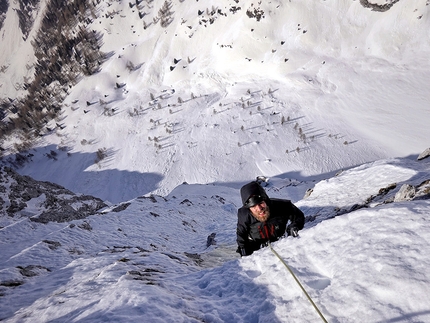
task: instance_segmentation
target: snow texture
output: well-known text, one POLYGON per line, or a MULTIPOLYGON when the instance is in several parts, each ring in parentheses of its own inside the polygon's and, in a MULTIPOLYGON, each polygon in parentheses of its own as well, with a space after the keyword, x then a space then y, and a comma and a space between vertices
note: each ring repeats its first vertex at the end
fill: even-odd
MULTIPOLYGON (((21 154, 14 153, 15 135, 2 141, 0 200, 0 318, 4 322, 312 322, 321 320, 289 272, 268 247, 240 259, 236 250, 236 213, 240 203, 239 188, 261 174, 269 197, 289 198, 305 213, 306 223, 298 238, 284 238, 271 245, 291 268, 328 322, 430 322, 430 257, 430 203, 429 119, 430 85, 430 4, 426 0, 376 1, 281 1, 223 0, 222 1, 99 1, 89 28, 104 35, 101 50, 111 54, 98 72, 67 88, 60 118, 51 121, 33 149, 21 154)), ((0 98, 16 100, 27 93, 23 84, 32 78, 36 58, 31 43, 39 27, 48 1, 32 1, 25 36, 19 27, 20 1, 10 1, 0 4, 0 98)))

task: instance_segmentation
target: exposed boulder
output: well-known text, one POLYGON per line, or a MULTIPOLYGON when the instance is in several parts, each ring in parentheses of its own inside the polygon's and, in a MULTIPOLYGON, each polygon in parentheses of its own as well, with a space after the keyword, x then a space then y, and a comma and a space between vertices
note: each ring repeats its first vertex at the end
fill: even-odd
POLYGON ((430 179, 428 179, 420 183, 419 185, 415 186, 408 184, 404 184, 396 194, 394 200, 396 202, 404 201, 417 200, 429 199, 430 197, 430 179))
POLYGON ((412 200, 415 195, 416 191, 414 186, 409 184, 404 184, 396 194, 394 200, 395 202, 406 201, 412 200))
POLYGON ((430 156, 430 148, 428 148, 422 152, 418 157, 417 160, 422 160, 430 156))
POLYGON ((401 0, 387 0, 385 4, 381 4, 369 2, 368 0, 360 0, 360 4, 364 7, 366 8, 370 8, 372 11, 383 12, 387 11, 392 8, 393 5, 400 1, 401 0))

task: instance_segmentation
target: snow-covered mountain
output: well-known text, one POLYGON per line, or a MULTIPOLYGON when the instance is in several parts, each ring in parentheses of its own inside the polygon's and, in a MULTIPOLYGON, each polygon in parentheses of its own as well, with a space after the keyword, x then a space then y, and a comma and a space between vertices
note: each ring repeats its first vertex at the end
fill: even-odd
MULTIPOLYGON (((373 10, 367 1, 185 1, 93 1, 86 11, 81 7, 85 0, 62 2, 61 6, 73 19, 55 9, 60 2, 34 1, 9 2, 3 23, 0 54, 2 68, 0 93, 8 107, 6 120, 16 118, 17 99, 24 99, 23 113, 40 103, 41 112, 26 121, 32 124, 36 117, 47 116, 33 127, 40 127, 33 151, 23 157, 33 161, 23 165, 20 172, 38 179, 55 182, 75 192, 93 195, 112 202, 118 202, 152 192, 165 195, 184 181, 189 183, 244 182, 259 175, 306 179, 316 177, 373 160, 417 154, 427 148, 430 131, 428 126, 430 27, 427 1, 383 1, 379 10, 373 10), (26 28, 20 28, 20 12, 27 12, 26 28)), ((4 160, 15 162, 16 135, 2 141, 4 160)))
POLYGON ((286 322, 317 322, 319 317, 279 259, 267 248, 241 259, 235 252, 236 209, 240 206, 239 187, 259 175, 266 176, 268 196, 288 198, 304 211, 307 221, 298 239, 285 238, 273 246, 294 271, 329 322, 425 322, 430 320, 427 298, 429 287, 429 167, 428 150, 417 161, 417 156, 429 146, 430 1, 426 0, 326 0, 314 1, 188 0, 166 1, 8 0, 0 2, 0 259, 0 320, 7 322, 286 322))

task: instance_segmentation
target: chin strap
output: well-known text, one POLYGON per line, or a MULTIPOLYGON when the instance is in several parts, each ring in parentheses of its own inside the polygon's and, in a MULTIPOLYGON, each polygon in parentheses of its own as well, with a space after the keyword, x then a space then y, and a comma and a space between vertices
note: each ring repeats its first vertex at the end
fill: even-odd
POLYGON ((273 248, 270 242, 268 242, 268 244, 271 250, 278 258, 284 265, 291 274, 306 296, 321 318, 323 322, 328 323, 328 322, 315 304, 298 279, 290 268, 287 264, 273 248))

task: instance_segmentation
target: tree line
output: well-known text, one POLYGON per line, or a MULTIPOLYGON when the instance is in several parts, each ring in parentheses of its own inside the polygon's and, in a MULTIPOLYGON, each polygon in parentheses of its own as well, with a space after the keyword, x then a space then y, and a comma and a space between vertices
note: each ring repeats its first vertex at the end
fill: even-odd
POLYGON ((100 69, 102 64, 111 54, 105 53, 101 51, 103 35, 95 30, 90 30, 89 25, 96 16, 96 4, 88 0, 49 0, 40 28, 31 42, 36 60, 34 68, 34 75, 31 81, 25 82, 23 86, 27 93, 26 97, 14 100, 10 99, 3 99, 1 103, 3 113, 7 109, 8 118, 2 118, 0 125, 0 140, 14 131, 20 134, 22 141, 15 148, 19 151, 28 149, 34 139, 43 134, 43 128, 52 120, 58 116, 62 108, 62 103, 70 87, 78 83, 82 76, 87 76, 97 73, 100 69))

